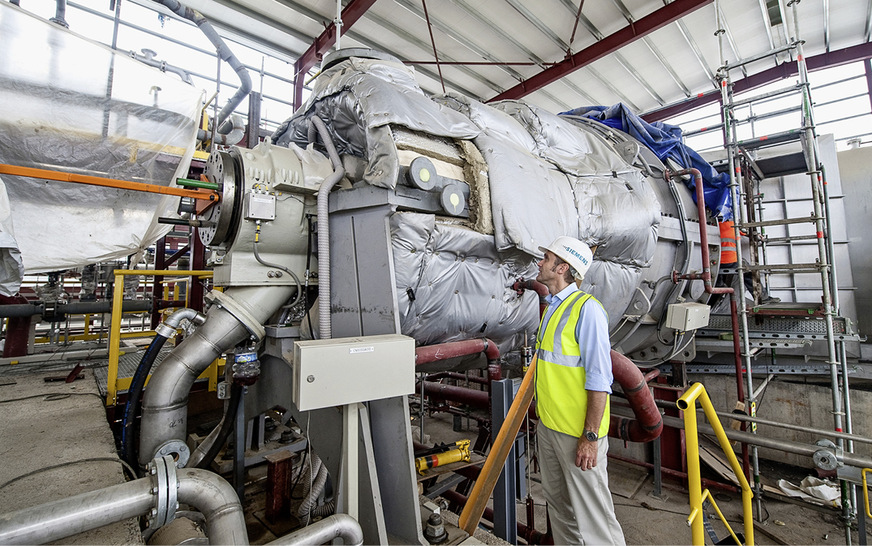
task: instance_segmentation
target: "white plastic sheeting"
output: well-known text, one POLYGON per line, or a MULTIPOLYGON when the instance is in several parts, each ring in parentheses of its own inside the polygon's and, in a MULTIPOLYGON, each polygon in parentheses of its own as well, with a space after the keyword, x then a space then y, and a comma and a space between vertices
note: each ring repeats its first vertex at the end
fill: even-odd
MULTIPOLYGON (((175 185, 175 178, 186 176, 192 156, 204 93, 167 74, 25 12, 6 2, 0 4, 0 163, 162 185, 175 185)), ((171 229, 156 222, 158 216, 175 216, 177 197, 10 176, 2 176, 11 208, 11 226, 1 222, 0 246, 9 253, 8 238, 14 236, 26 273, 62 270, 100 261, 122 258, 146 248, 171 229)), ((6 266, 0 283, 6 292, 18 289, 6 266)))
MULTIPOLYGON (((661 207, 646 175, 633 164, 632 150, 579 123, 512 100, 488 106, 463 96, 426 97, 414 81, 413 72, 399 63, 352 58, 326 69, 315 82, 311 100, 272 136, 279 145, 307 144, 308 116, 315 114, 325 120, 340 152, 364 158, 367 165, 361 181, 389 189, 404 182, 391 126, 399 127, 438 139, 472 143, 486 164, 475 166, 476 177, 485 177, 486 184, 467 180, 474 189, 489 188, 489 199, 477 199, 477 203, 489 204, 493 228, 476 231, 476 223, 411 212, 395 212, 390 219, 397 299, 402 333, 412 336, 422 345, 478 337, 490 337, 503 352, 520 347, 525 331, 532 337, 538 328, 537 297, 529 292, 520 298, 510 286, 520 277, 535 278, 542 247, 561 234, 577 237, 598 248, 593 265, 582 286, 603 302, 613 329, 620 323, 643 274, 654 258, 661 207)), ((471 210, 471 219, 487 212, 471 210)))

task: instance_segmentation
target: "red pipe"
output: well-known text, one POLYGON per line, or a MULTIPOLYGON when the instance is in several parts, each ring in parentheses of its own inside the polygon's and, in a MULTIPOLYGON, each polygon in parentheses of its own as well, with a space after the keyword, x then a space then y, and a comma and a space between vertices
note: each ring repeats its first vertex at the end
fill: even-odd
MULTIPOLYGON (((638 367, 626 356, 612 350, 611 356, 614 379, 620 384, 636 418, 630 419, 614 415, 610 417, 609 436, 635 442, 646 442, 651 441, 659 436, 663 426, 661 415, 655 403, 646 381, 638 367)), ((485 391, 427 381, 422 381, 422 388, 425 395, 444 400, 457 402, 480 408, 489 408, 489 394, 485 391)), ((530 418, 535 418, 535 400, 529 411, 530 418)))
POLYGON ((499 361, 500 353, 496 344, 488 338, 480 338, 426 346, 416 348, 416 366, 457 357, 485 353, 488 360, 488 376, 491 381, 497 381, 502 379, 499 361))
MULTIPOLYGON (((552 538, 518 521, 517 526, 517 534, 521 537, 529 544, 553 544, 552 538)), ((457 504, 461 506, 465 505, 468 499, 466 496, 454 490, 448 489, 439 495, 443 497, 449 501, 457 504)), ((493 522, 493 508, 485 508, 483 517, 489 521, 493 522)))
POLYGON ((461 381, 468 381, 474 383, 485 385, 489 384, 490 380, 489 378, 474 376, 467 377, 465 374, 458 372, 439 372, 425 376, 425 381, 437 381, 441 379, 453 379, 461 381))
POLYGON ((636 442, 649 442, 660 436, 663 426, 663 421, 647 383, 640 370, 630 359, 612 349, 610 353, 614 379, 620 384, 636 418, 630 419, 614 415, 610 416, 609 436, 636 442))
POLYGON ((540 315, 541 316, 547 306, 545 298, 549 293, 547 286, 535 280, 526 280, 521 278, 513 284, 512 287, 520 296, 528 289, 533 290, 539 295, 540 315))
MULTIPOLYGON (((448 401, 455 402, 482 409, 488 409, 490 406, 490 396, 488 391, 478 390, 464 387, 449 385, 427 381, 421 381, 418 393, 422 387, 425 395, 438 399, 448 401)), ((530 419, 538 419, 535 410, 535 400, 527 412, 530 419)))
MULTIPOLYGON (((677 271, 672 272, 673 282, 677 284, 679 280, 703 280, 705 291, 710 294, 730 294, 731 326, 733 337, 735 368, 736 372, 737 398, 741 401, 745 400, 744 386, 742 381, 743 373, 743 367, 741 359, 741 350, 739 342, 740 335, 739 331, 738 312, 735 291, 730 287, 713 287, 711 276, 710 261, 706 225, 705 220, 706 216, 704 200, 704 192, 701 172, 693 167, 671 173, 667 170, 664 175, 667 181, 673 176, 680 176, 692 174, 694 178, 696 201, 698 211, 700 243, 703 271, 702 275, 694 274, 679 275, 677 271)), ((747 476, 750 470, 750 464, 747 444, 742 442, 743 467, 747 476)))
MULTIPOLYGON (((701 478, 701 483, 705 488, 720 489, 735 493, 741 492, 737 487, 719 482, 701 478)), ((608 458, 651 469, 654 469, 655 465, 647 462, 634 459, 611 453, 609 453, 608 458)), ((686 481, 688 477, 687 473, 661 466, 661 472, 666 475, 686 481)))

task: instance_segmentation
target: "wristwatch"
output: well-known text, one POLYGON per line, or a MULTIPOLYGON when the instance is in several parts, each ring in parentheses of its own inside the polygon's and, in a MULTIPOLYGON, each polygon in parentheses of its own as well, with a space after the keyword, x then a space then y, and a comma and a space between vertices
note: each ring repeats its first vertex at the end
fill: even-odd
POLYGON ((585 439, 591 442, 595 442, 598 440, 598 436, 596 432, 589 430, 584 430, 583 433, 585 439))

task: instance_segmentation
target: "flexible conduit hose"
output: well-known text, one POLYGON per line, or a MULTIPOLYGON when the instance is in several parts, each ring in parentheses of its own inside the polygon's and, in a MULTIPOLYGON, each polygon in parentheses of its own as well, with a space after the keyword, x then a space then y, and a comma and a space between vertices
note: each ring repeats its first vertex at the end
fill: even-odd
MULTIPOLYGON (((155 482, 151 476, 6 514, 0 515, 0 544, 44 544, 130 518, 148 514, 154 508, 158 508, 159 496, 153 493, 155 482)), ((242 507, 234 489, 222 478, 214 473, 198 469, 177 469, 178 489, 177 502, 194 506, 206 518, 206 531, 210 544, 249 544, 242 507)))
POLYGON ((226 44, 202 14, 195 10, 184 6, 176 0, 154 0, 165 6, 178 15, 195 23, 201 31, 216 48, 216 52, 220 59, 228 63, 238 75, 241 85, 216 117, 215 124, 220 134, 229 134, 233 128, 233 124, 223 125, 223 123, 251 90, 252 86, 251 80, 247 70, 229 49, 226 44))
POLYGON ((142 357, 134 373, 128 392, 123 414, 121 428, 121 457, 135 468, 137 463, 133 450, 133 426, 136 414, 139 408, 139 401, 146 379, 150 372, 156 358, 168 338, 161 335, 156 335, 151 342, 142 357))
POLYGON ((227 410, 222 417, 221 421, 215 428, 194 451, 188 463, 189 467, 207 469, 227 440, 233 428, 243 390, 242 386, 235 383, 231 384, 231 396, 229 400, 227 410))
POLYGON ((163 323, 158 326, 156 335, 148 347, 134 373, 131 384, 128 390, 127 401, 123 412, 121 450, 122 458, 135 468, 137 463, 133 447, 133 426, 140 403, 140 399, 145 383, 158 354, 165 343, 174 333, 184 319, 190 320, 196 327, 204 323, 206 316, 192 309, 186 308, 175 312, 165 319, 163 323))
POLYGON ((309 118, 308 140, 313 143, 316 129, 332 162, 335 171, 322 182, 318 192, 317 201, 318 243, 319 277, 319 338, 324 339, 332 338, 332 323, 330 315, 330 288, 329 223, 328 214, 329 194, 335 184, 346 174, 332 139, 324 122, 316 114, 309 118))
MULTIPOLYGON (((309 463, 312 471, 315 475, 315 477, 310 484, 308 493, 298 508, 297 516, 301 518, 305 517, 309 515, 319 496, 325 487, 328 475, 327 469, 318 456, 313 453, 309 463)), ((306 469, 301 469, 302 473, 306 469)))

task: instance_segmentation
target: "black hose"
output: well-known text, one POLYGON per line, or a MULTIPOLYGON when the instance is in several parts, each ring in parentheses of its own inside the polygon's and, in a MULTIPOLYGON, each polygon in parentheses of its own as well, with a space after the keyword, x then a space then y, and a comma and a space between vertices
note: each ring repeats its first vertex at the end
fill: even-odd
POLYGON ((139 407, 140 400, 145 383, 158 354, 168 338, 157 334, 146 350, 134 374, 128 391, 127 400, 123 413, 121 433, 121 457, 136 469, 138 462, 133 449, 133 426, 139 407))
POLYGON ((231 383, 231 397, 228 404, 227 410, 224 415, 220 424, 220 429, 218 435, 201 460, 196 464, 195 468, 207 469, 225 443, 232 430, 233 426, 241 399, 243 387, 235 383, 231 383))

